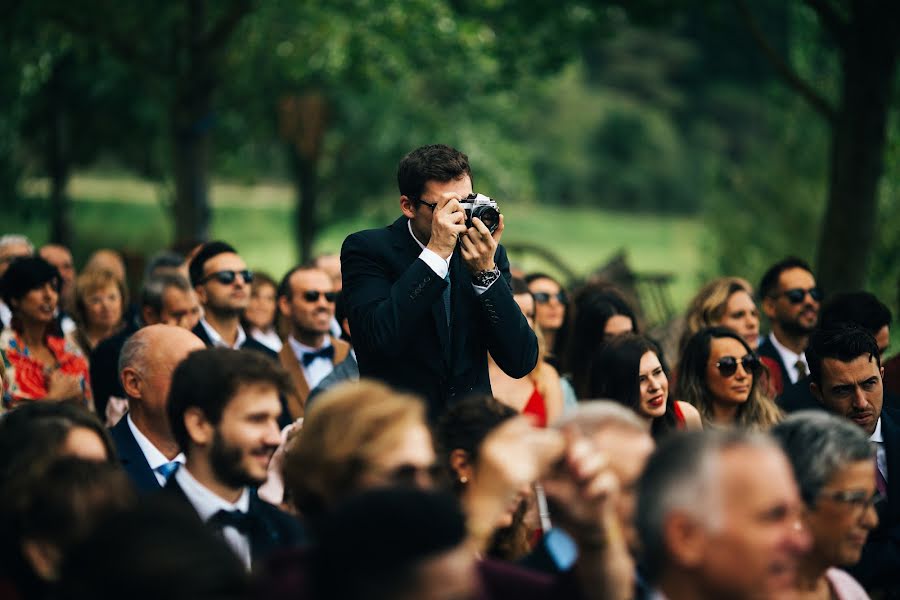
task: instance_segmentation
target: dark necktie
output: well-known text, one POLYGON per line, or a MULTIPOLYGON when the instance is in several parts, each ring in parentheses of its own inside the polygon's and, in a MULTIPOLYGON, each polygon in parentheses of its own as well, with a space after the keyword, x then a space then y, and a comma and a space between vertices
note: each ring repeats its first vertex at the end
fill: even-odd
POLYGON ((797 382, 807 377, 808 373, 806 365, 802 360, 798 359, 794 366, 797 370, 798 375, 797 382))
POLYGON ((231 511, 219 510, 209 519, 208 523, 219 529, 229 526, 235 528, 244 535, 249 536, 253 529, 254 523, 254 518, 248 513, 236 510, 231 511))
MULTIPOLYGON (((887 482, 881 471, 878 467, 877 456, 876 452, 875 470, 876 480, 876 488, 882 497, 887 498, 887 482)), ((881 443, 879 442, 875 443, 880 447, 881 443)))
POLYGON ((449 270, 447 274, 444 278, 448 285, 444 288, 442 296, 443 300, 443 305, 445 310, 445 314, 447 321, 448 329, 450 324, 451 292, 451 285, 450 281, 449 270))
POLYGON ((333 361, 335 350, 333 345, 330 345, 319 350, 310 352, 303 352, 302 357, 303 366, 308 367, 312 362, 318 358, 325 358, 333 361))

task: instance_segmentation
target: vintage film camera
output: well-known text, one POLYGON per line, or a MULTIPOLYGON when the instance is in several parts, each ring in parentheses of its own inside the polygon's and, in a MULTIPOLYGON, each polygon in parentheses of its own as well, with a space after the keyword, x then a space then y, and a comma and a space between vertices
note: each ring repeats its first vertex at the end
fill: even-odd
POLYGON ((473 193, 459 201, 466 214, 466 227, 472 227, 472 217, 478 217, 492 234, 499 227, 500 215, 497 202, 486 196, 477 193, 473 193))

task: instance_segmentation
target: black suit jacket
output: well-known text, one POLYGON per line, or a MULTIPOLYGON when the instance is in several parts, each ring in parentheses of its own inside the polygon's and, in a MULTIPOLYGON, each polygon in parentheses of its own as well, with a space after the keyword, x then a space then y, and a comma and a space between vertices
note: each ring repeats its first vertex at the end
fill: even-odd
POLYGON ((531 372, 536 365, 538 352, 536 337, 512 297, 508 260, 502 245, 496 250, 495 261, 503 276, 481 295, 476 294, 471 281, 471 275, 458 250, 453 253, 450 263, 451 311, 449 329, 441 297, 447 285, 419 256, 421 249, 410 234, 405 216, 386 228, 351 234, 344 242, 341 253, 343 289, 361 377, 373 377, 422 396, 427 400, 430 418, 435 419, 453 399, 474 392, 491 393, 487 364, 488 350, 502 369, 512 377, 520 378, 531 372))
MULTIPOLYGON (((254 566, 266 558, 274 551, 281 549, 299 546, 307 542, 307 536, 303 527, 297 519, 258 497, 256 490, 250 488, 250 498, 248 510, 248 514, 254 517, 257 524, 250 535, 251 555, 251 561, 254 566)), ((175 500, 182 501, 193 510, 193 506, 173 475, 168 481, 163 492, 175 500)))
POLYGON ((887 501, 879 510, 879 526, 871 532, 862 553, 862 559, 849 571, 871 593, 877 590, 883 591, 886 599, 900 599, 900 411, 883 408, 881 415, 881 426, 887 463, 888 477, 887 501))
MULTIPOLYGON (((274 360, 278 360, 278 355, 272 350, 248 334, 240 349, 244 349, 258 351, 263 353, 274 360)), ((201 340, 208 348, 212 348, 213 344, 201 322, 198 322, 192 330, 193 333, 198 336, 201 340)))
POLYGON ((127 422, 127 418, 123 416, 115 426, 110 429, 110 434, 116 447, 118 456, 123 468, 138 490, 142 494, 160 490, 159 483, 146 458, 134 437, 127 422))
POLYGON ((762 356, 768 357, 775 361, 780 368, 784 389, 787 390, 791 385, 791 378, 786 367, 783 362, 781 356, 767 334, 759 345, 757 352, 762 356))
POLYGON ((121 351, 128 338, 136 332, 140 327, 136 322, 128 321, 126 326, 121 331, 99 343, 92 352, 90 358, 90 370, 91 384, 96 412, 102 422, 106 422, 106 408, 110 396, 115 396, 119 398, 126 398, 118 372, 118 362, 121 351))

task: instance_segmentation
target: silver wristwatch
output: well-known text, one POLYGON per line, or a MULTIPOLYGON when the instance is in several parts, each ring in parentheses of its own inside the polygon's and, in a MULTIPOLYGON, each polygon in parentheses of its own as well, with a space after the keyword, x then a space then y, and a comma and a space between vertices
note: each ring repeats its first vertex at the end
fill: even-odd
POLYGON ((474 285, 481 287, 488 287, 498 279, 500 278, 500 269, 495 267, 493 270, 486 270, 477 272, 472 275, 472 281, 474 285))

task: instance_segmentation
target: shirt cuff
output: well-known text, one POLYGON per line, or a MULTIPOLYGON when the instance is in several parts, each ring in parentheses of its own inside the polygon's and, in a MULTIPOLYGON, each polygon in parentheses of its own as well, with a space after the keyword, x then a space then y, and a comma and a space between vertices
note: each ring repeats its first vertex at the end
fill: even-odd
POLYGON ((425 262, 441 279, 445 279, 449 271, 449 266, 446 260, 442 258, 434 252, 427 248, 424 248, 418 257, 425 262))
POLYGON ((486 286, 481 286, 472 284, 476 294, 479 296, 486 292, 489 288, 497 282, 500 278, 496 279, 490 285, 486 286))

